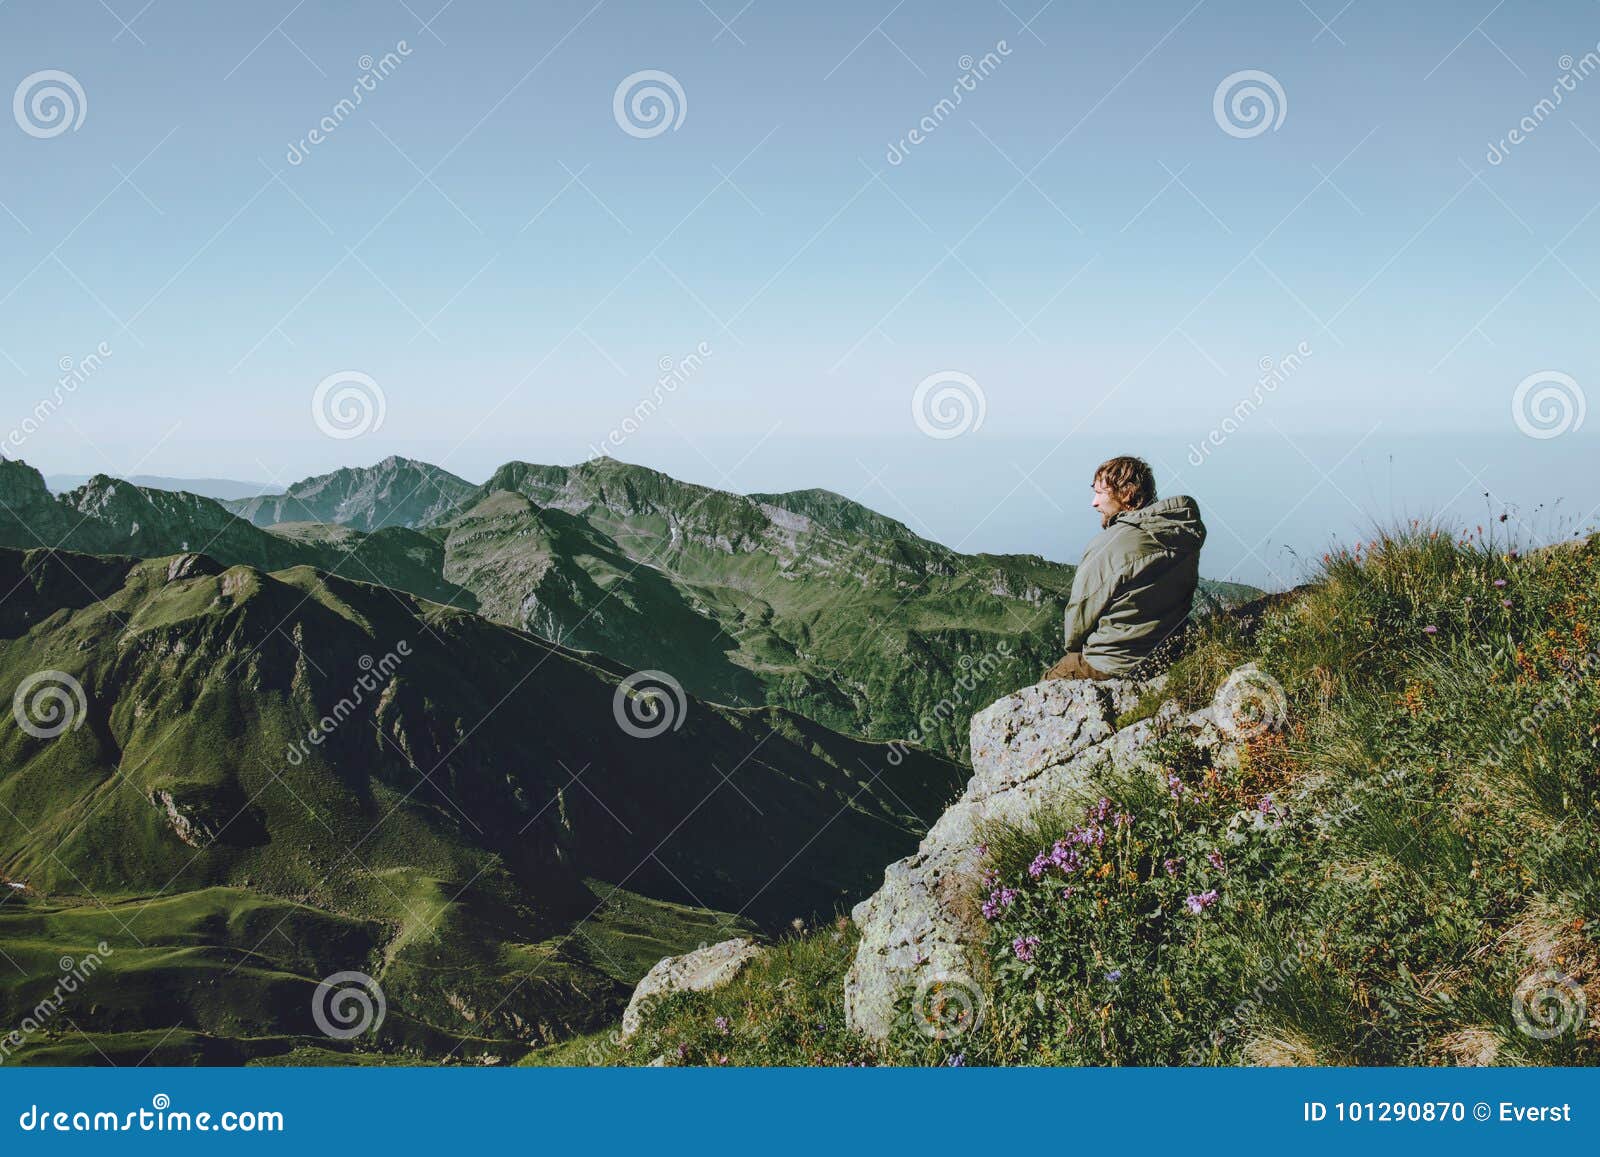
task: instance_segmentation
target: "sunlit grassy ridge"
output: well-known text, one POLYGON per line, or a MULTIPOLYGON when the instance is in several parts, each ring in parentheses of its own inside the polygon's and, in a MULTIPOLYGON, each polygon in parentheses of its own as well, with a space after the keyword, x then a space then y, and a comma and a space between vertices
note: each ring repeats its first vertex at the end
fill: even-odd
POLYGON ((1417 523, 1326 557, 1310 584, 1268 606, 1253 623, 1212 619, 1141 715, 1169 697, 1191 710, 1207 706, 1229 673, 1250 662, 1284 693, 1281 725, 1249 737, 1235 758, 1218 758, 1175 733, 1155 742, 1146 768, 1104 767, 1093 785, 1015 827, 987 832, 990 876, 977 900, 992 898, 990 948, 980 1024, 939 1042, 906 1024, 886 1047, 869 1047, 841 1031, 840 994, 850 934, 834 929, 776 949, 765 966, 718 993, 662 1000, 635 1041, 604 1056, 634 1064, 665 1055, 667 1063, 1452 1064, 1600 1064, 1600 656, 1600 545, 1594 540, 1528 553, 1479 530, 1460 535, 1417 523))

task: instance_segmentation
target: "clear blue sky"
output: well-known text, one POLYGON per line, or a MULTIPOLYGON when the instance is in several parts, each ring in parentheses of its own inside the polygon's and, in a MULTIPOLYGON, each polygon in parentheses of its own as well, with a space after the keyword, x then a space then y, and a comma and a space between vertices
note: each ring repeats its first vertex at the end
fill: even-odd
POLYGON ((1563 371, 1594 396, 1600 372, 1600 73, 1574 80, 1557 108, 1533 111, 1600 40, 1596 3, 1195 3, 971 2, 444 3, 434 0, 209 4, 186 0, 11 0, 0 5, 0 98, 43 69, 67 72, 82 90, 82 123, 55 135, 0 116, 0 427, 15 427, 51 389, 60 362, 110 348, 98 370, 10 453, 45 469, 282 479, 408 453, 480 479, 505 458, 578 462, 650 394, 662 360, 712 353, 613 454, 742 491, 817 484, 848 492, 952 544, 1071 557, 1094 526, 1079 524, 1084 471, 1109 452, 1144 449, 1237 534, 1214 529, 1211 572, 1269 578, 1258 535, 1283 518, 1320 541, 1367 499, 1322 476, 1363 462, 1385 440, 1437 444, 1402 464, 1407 507, 1444 506, 1482 466, 1509 471, 1525 504, 1564 498, 1579 516, 1600 496, 1588 470, 1600 417, 1554 439, 1527 438, 1511 420, 1512 391, 1532 373, 1563 371), (382 426, 351 440, 325 437, 310 413, 317 383, 345 369, 370 375, 385 399, 382 426), (920 435, 910 412, 916 384, 941 370, 966 373, 983 393, 983 425, 949 440, 920 435), (670 73, 683 92, 681 124, 651 137, 623 131, 612 104, 622 78, 648 68, 670 73), (1268 72, 1283 92, 1281 124, 1255 135, 1230 135, 1213 115, 1218 83, 1242 69, 1268 72), (1221 426, 1261 369, 1303 347, 1312 352, 1202 467, 1185 467, 1185 448, 1221 426), (335 113, 364 68, 405 41, 406 55, 351 111, 335 113), (944 113, 967 56, 995 64, 944 113), (331 115, 338 126, 291 164, 290 146, 331 115), (1492 165, 1485 154, 1530 115, 1538 124, 1492 165), (886 154, 927 116, 935 126, 895 164, 886 154))

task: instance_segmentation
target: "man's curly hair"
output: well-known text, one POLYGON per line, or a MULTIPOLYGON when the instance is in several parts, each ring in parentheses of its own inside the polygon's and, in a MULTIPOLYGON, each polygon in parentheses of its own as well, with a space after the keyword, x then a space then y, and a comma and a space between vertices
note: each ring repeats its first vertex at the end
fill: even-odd
POLYGON ((1132 456, 1118 456, 1107 460, 1098 467, 1093 478, 1094 483, 1103 483, 1125 508, 1138 509, 1151 504, 1157 498, 1153 470, 1143 459, 1132 456))

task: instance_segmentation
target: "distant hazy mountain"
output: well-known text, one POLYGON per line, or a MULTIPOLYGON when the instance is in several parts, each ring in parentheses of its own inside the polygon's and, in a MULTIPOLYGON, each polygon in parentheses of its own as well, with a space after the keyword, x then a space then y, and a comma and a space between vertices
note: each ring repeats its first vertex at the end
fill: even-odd
MULTIPOLYGON (((281 488, 272 484, 213 478, 180 478, 146 475, 114 476, 118 479, 142 487, 173 491, 184 491, 221 501, 226 500, 245 499, 276 492, 281 488)), ((46 485, 53 493, 61 493, 83 485, 96 475, 55 474, 45 476, 46 485)))
POLYGON ((622 727, 616 708, 621 667, 430 602, 302 567, 271 573, 190 554, 151 560, 0 550, 0 684, 8 693, 42 671, 56 688, 82 688, 65 730, 52 739, 7 722, 0 739, 0 879, 27 883, 0 906, 0 941, 30 966, 0 978, 0 1020, 20 1024, 67 949, 108 940, 114 974, 72 1009, 74 1032, 34 1042, 41 1057, 100 1063, 81 1033, 111 1056, 240 1060, 311 1043, 337 1048, 312 1023, 312 989, 332 971, 363 971, 383 986, 390 1019, 365 1045, 416 1056, 500 1054, 613 1021, 631 985, 657 957, 736 930, 831 913, 872 891, 885 863, 908 853, 966 776, 958 765, 919 750, 892 764, 886 751, 778 709, 727 709, 687 697, 660 705, 676 725, 644 738, 622 727))
POLYGON ((288 522, 333 523, 370 531, 389 526, 417 527, 445 515, 476 490, 472 484, 440 468, 393 455, 372 467, 346 468, 295 483, 281 495, 254 497, 227 503, 229 509, 261 527, 288 522))
POLYGON ((24 550, 45 547, 122 556, 149 557, 198 551, 229 565, 242 563, 271 570, 305 564, 417 594, 467 610, 476 607, 475 597, 443 580, 443 551, 437 539, 402 527, 390 527, 368 534, 333 526, 292 524, 270 533, 233 514, 216 501, 191 493, 145 488, 101 474, 66 494, 50 495, 39 473, 24 462, 0 459, 0 545, 24 550))

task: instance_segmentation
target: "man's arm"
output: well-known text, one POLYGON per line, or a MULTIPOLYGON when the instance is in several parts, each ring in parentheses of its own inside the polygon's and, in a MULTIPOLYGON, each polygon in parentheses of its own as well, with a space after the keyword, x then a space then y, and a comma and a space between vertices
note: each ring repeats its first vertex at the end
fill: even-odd
POLYGON ((1065 648, 1067 652, 1081 651, 1086 640, 1107 608, 1115 591, 1117 576, 1106 563, 1107 552, 1099 551, 1094 558, 1084 558, 1075 575, 1071 597, 1065 613, 1065 648))

